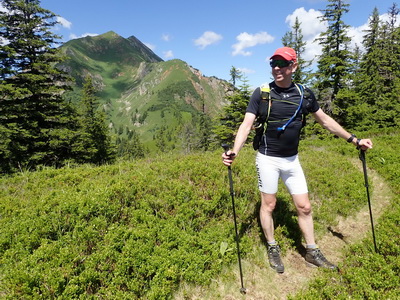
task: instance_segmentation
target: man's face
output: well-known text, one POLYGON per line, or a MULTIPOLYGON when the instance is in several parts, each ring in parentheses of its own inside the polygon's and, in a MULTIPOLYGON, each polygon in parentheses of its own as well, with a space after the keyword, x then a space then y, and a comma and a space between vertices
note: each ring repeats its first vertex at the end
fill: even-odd
POLYGON ((279 85, 286 86, 290 84, 291 84, 291 82, 292 74, 296 71, 297 67, 297 63, 296 62, 292 62, 290 63, 283 58, 278 56, 276 56, 272 61, 272 74, 276 83, 279 85), (274 61, 279 61, 277 62, 274 65, 274 61), (283 65, 288 65, 286 66, 283 65))

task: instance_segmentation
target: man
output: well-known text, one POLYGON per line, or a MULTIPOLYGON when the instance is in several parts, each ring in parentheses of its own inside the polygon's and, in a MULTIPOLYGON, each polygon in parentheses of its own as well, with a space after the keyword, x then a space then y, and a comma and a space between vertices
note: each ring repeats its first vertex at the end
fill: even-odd
MULTIPOLYGON (((306 251, 305 260, 309 265, 333 269, 337 267, 326 259, 318 247, 315 240, 311 206, 309 198, 306 180, 298 158, 298 148, 300 131, 302 127, 302 113, 305 109, 326 129, 332 133, 365 150, 373 147, 370 139, 357 139, 354 135, 349 133, 334 120, 321 110, 311 90, 293 82, 291 77, 298 67, 296 53, 292 48, 284 47, 276 50, 270 59, 274 81, 269 84, 268 114, 265 124, 266 128, 261 138, 256 159, 256 164, 261 195, 260 219, 262 228, 268 243, 268 256, 271 267, 279 273, 284 273, 284 268, 280 256, 280 249, 274 238, 274 227, 272 215, 276 204, 276 197, 279 177, 282 179, 293 199, 298 215, 298 222, 306 244, 306 251)), ((261 89, 257 88, 252 95, 243 121, 238 130, 232 150, 222 154, 223 164, 230 166, 246 141, 253 125, 260 113, 260 104, 262 100, 261 89)))

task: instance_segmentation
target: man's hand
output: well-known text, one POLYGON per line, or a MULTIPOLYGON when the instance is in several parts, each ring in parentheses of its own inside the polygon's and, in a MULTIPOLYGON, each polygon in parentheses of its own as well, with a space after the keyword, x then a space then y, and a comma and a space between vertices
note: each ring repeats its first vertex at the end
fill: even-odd
POLYGON ((358 139, 356 143, 358 148, 359 148, 364 151, 365 151, 372 148, 373 144, 371 140, 369 139, 358 139))
POLYGON ((236 156, 237 155, 230 150, 229 150, 227 151, 222 154, 223 164, 227 166, 231 166, 232 163, 236 156))

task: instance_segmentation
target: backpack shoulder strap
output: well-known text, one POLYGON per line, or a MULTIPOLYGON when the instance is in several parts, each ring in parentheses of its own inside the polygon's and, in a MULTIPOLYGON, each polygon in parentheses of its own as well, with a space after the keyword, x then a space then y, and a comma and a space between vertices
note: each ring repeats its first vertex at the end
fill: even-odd
POLYGON ((303 99, 301 108, 302 118, 302 126, 303 128, 306 124, 306 117, 309 113, 309 109, 311 94, 309 89, 304 85, 296 83, 297 86, 299 86, 302 94, 303 99))
POLYGON ((264 85, 263 84, 260 88, 261 98, 263 100, 268 100, 270 97, 270 88, 268 84, 268 86, 264 85))
POLYGON ((269 109, 269 104, 271 99, 270 94, 270 89, 269 85, 264 85, 260 87, 260 94, 261 100, 260 102, 258 114, 259 114, 258 121, 258 123, 263 124, 267 120, 268 116, 269 109))
POLYGON ((302 108, 302 112, 305 116, 306 115, 309 113, 308 109, 310 104, 311 98, 311 93, 308 87, 304 85, 296 83, 296 85, 300 86, 302 91, 304 100, 303 99, 302 108))

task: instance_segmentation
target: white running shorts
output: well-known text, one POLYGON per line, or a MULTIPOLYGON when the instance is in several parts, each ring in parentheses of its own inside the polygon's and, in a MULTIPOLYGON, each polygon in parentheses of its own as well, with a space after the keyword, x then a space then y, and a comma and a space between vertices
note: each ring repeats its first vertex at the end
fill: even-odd
POLYGON ((308 193, 307 184, 304 173, 297 155, 289 157, 277 157, 267 156, 258 152, 256 158, 256 165, 258 177, 259 190, 264 193, 271 194, 276 194, 278 190, 278 183, 279 177, 281 177, 290 194, 303 194, 308 193))

